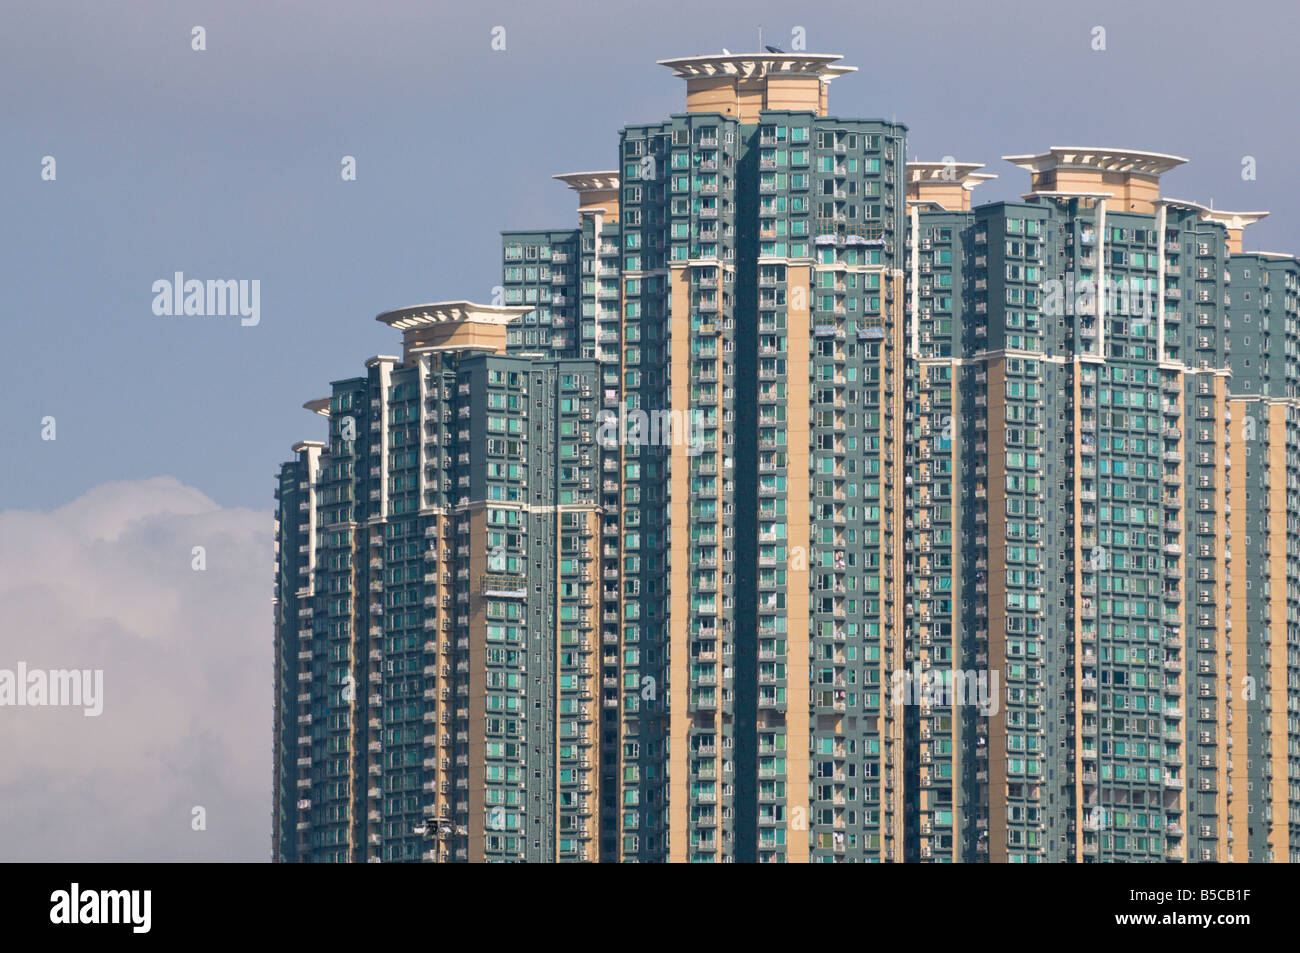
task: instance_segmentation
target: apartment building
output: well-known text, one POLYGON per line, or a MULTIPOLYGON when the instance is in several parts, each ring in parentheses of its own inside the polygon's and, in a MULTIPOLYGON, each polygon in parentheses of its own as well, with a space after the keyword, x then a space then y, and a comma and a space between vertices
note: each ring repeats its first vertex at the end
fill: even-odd
POLYGON ((596 481, 594 365, 588 361, 506 354, 506 326, 525 309, 446 302, 385 312, 378 319, 403 333, 403 357, 378 356, 366 362, 366 376, 334 382, 331 395, 306 405, 329 419, 329 443, 300 443, 280 474, 277 528, 277 671, 276 852, 279 859, 318 861, 500 860, 547 861, 596 859, 595 683, 596 541, 600 528, 596 481))
POLYGON ((1300 546, 1297 507, 1300 265, 1293 256, 1243 251, 1243 229, 1264 213, 1226 212, 1161 196, 1160 178, 1186 160, 1148 151, 1068 147, 1004 158, 1029 176, 1020 200, 974 204, 974 189, 996 177, 974 162, 906 162, 906 126, 831 112, 829 84, 854 70, 832 55, 767 53, 662 60, 686 85, 685 112, 619 130, 616 169, 554 176, 577 194, 577 218, 562 226, 502 232, 502 288, 491 306, 444 302, 379 315, 404 335, 403 358, 378 358, 311 408, 329 419, 329 444, 302 442, 280 474, 277 564, 276 857, 281 860, 715 862, 1171 862, 1291 860, 1300 849, 1300 546))
POLYGON ((1230 827, 1233 837, 1229 859, 1238 862, 1300 862, 1300 781, 1296 692, 1300 682, 1297 622, 1300 617, 1297 586, 1300 523, 1296 396, 1300 396, 1300 366, 1297 362, 1298 310, 1300 306, 1300 264, 1293 255, 1241 251, 1241 228, 1261 217, 1261 212, 1225 218, 1233 248, 1228 265, 1232 292, 1227 317, 1232 348, 1228 404, 1232 434, 1228 529, 1238 555, 1231 567, 1230 582, 1233 599, 1228 631, 1234 691, 1246 710, 1227 727, 1234 746, 1230 827))
MULTIPOLYGON (((960 746, 968 769, 951 766, 971 804, 948 839, 921 802, 922 859, 1185 861, 1269 859, 1263 818, 1283 812, 1278 790, 1264 780, 1270 770, 1296 771, 1281 755, 1288 729, 1272 698, 1235 696, 1249 651, 1258 682, 1286 679, 1286 651, 1271 645, 1266 625, 1249 646, 1233 628, 1233 614, 1268 616, 1241 566, 1232 567, 1232 522, 1252 519, 1239 508, 1262 491, 1259 475, 1231 466, 1252 449, 1232 429, 1231 389, 1251 366, 1241 351, 1244 296, 1232 303, 1232 271, 1255 265, 1255 283, 1266 282, 1257 256, 1241 255, 1242 228, 1259 217, 1159 197, 1159 177, 1184 160, 1124 150, 1056 148, 1040 155, 1006 157, 1032 175, 1022 202, 970 207, 974 163, 919 163, 909 166, 918 398, 913 410, 924 456, 926 435, 946 420, 947 399, 957 393, 964 406, 941 437, 953 441, 953 469, 963 473, 971 513, 946 519, 943 530, 963 536, 961 584, 974 587, 961 634, 935 649, 933 632, 921 631, 916 653, 958 673, 966 663, 1001 673, 1007 689, 1000 714, 974 712, 974 743, 960 746), (1256 726, 1253 747, 1243 751, 1246 724, 1256 726)), ((1270 374, 1285 434, 1285 298, 1280 296, 1272 341, 1255 336, 1254 375, 1270 374)), ((924 745, 938 734, 922 712, 921 762, 923 771, 939 753, 924 745)), ((1255 546, 1269 552, 1268 517, 1255 506, 1255 546)), ((934 478, 920 460, 910 475, 923 490, 934 478)), ((1286 598, 1272 607, 1286 642, 1286 598)), ((1285 435, 1276 455, 1277 473, 1286 473, 1285 435)), ((1285 524, 1285 490, 1272 505, 1285 524)), ((1285 273, 1290 256, 1265 256, 1285 273)), ((1284 575, 1286 562, 1258 556, 1284 575)))

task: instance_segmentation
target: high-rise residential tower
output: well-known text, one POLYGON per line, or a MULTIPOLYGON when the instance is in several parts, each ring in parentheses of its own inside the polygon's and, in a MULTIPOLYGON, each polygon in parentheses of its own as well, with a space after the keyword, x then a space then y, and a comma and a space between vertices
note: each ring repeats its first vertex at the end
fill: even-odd
POLYGON ((1228 618, 1234 692, 1245 701, 1246 717, 1235 717, 1230 727, 1233 763, 1229 826, 1232 836, 1228 861, 1300 862, 1300 713, 1296 701, 1300 682, 1300 538, 1300 267, 1294 255, 1242 251, 1240 229, 1261 216, 1256 212, 1240 217, 1203 209, 1202 214, 1221 216, 1229 230, 1232 254, 1227 263, 1232 295, 1227 317, 1232 348, 1228 403, 1232 432, 1228 531, 1240 548, 1229 573, 1234 602, 1228 618))
POLYGON ((905 126, 831 112, 829 83, 853 70, 831 55, 771 52, 662 60, 686 85, 686 111, 619 131, 614 168, 555 176, 577 193, 577 219, 564 226, 503 232, 501 288, 490 307, 452 301, 380 315, 404 336, 403 357, 378 357, 309 408, 329 418, 329 443, 301 442, 280 475, 277 545, 276 859, 286 860, 813 862, 1286 861, 1300 852, 1300 264, 1291 256, 1243 251, 1243 229, 1264 213, 1226 212, 1161 196, 1160 179, 1185 160, 1141 150, 1064 147, 1006 159, 1030 174, 1021 199, 974 205, 974 189, 995 177, 973 162, 906 162, 905 126))
MULTIPOLYGON (((1159 196, 1159 177, 1182 162, 1178 157, 1116 149, 1055 148, 1040 155, 1008 157, 1032 175, 1024 201, 969 208, 974 164, 921 162, 909 167, 918 397, 916 480, 925 486, 925 456, 949 445, 969 502, 944 527, 961 536, 962 633, 941 648, 918 644, 915 651, 956 672, 999 674, 1005 685, 999 712, 974 712, 974 742, 959 746, 961 809, 951 844, 921 804, 921 854, 949 859, 1185 861, 1284 859, 1288 835, 1257 816, 1282 812, 1279 788, 1263 782, 1272 770, 1296 774, 1281 751, 1295 738, 1276 698, 1253 686, 1285 680, 1287 653, 1259 631, 1261 619, 1274 618, 1274 638, 1290 642, 1284 601, 1269 604, 1233 554, 1233 527, 1255 519, 1255 552, 1286 551, 1286 529, 1268 541, 1269 512, 1287 525, 1285 490, 1267 497, 1269 463, 1234 431, 1229 388, 1253 364, 1274 376, 1274 474, 1286 473, 1286 363, 1294 365, 1281 296, 1272 341, 1256 335, 1251 353, 1241 356, 1243 297, 1233 302, 1230 271, 1255 264, 1256 283, 1263 281, 1260 258, 1241 255, 1241 229, 1260 214, 1223 212, 1159 196), (1253 614, 1257 631, 1251 641, 1232 623, 1253 614), (925 393, 937 387, 945 405, 939 412, 925 393)), ((1268 255, 1281 288, 1295 259, 1268 255)), ((922 710, 921 770, 934 759, 922 710)), ((1282 581, 1288 561, 1262 557, 1282 581)))
POLYGON ((335 382, 332 395, 306 406, 329 417, 329 444, 304 443, 281 471, 277 539, 277 669, 276 854, 284 860, 595 860, 595 688, 596 540, 601 529, 596 487, 594 368, 592 362, 506 355, 506 324, 525 309, 446 302, 385 312, 378 319, 404 333, 403 356, 369 359, 366 376, 335 382))

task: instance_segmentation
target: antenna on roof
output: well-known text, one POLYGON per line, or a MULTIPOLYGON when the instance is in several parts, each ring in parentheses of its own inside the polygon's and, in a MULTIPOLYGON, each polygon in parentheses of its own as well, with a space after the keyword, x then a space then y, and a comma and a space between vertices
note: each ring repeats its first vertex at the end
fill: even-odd
POLYGON ((767 45, 765 48, 767 52, 778 54, 782 54, 786 51, 771 45, 767 45))
POLYGON ((762 33, 762 29, 761 24, 758 28, 758 44, 759 48, 763 48, 762 33))
POLYGON ((730 56, 731 54, 730 52, 726 47, 722 48, 722 54, 730 56))

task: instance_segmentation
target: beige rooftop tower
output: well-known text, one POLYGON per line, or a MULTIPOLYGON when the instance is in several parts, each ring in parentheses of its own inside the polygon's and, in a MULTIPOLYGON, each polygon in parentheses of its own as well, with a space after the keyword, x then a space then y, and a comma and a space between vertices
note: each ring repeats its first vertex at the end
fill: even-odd
POLYGON ((837 76, 856 71, 856 67, 837 65, 842 55, 764 52, 747 54, 724 53, 720 54, 668 59, 659 62, 687 80, 687 112, 716 112, 735 117, 746 123, 756 122, 761 110, 811 111, 818 115, 826 115, 828 108, 828 85, 837 76))
POLYGON ((1186 162, 1184 158, 1159 153, 1099 147, 1051 147, 1046 153, 1003 156, 1005 160, 1031 172, 1031 190, 1025 197, 1033 195, 1086 195, 1117 200, 1111 210, 1153 214, 1159 195, 1159 176, 1186 162))
POLYGON ((926 162, 914 161, 906 164, 906 199, 908 203, 930 204, 948 211, 969 211, 971 207, 971 194, 976 186, 998 177, 994 174, 977 172, 985 166, 981 163, 959 162, 954 161, 926 162))

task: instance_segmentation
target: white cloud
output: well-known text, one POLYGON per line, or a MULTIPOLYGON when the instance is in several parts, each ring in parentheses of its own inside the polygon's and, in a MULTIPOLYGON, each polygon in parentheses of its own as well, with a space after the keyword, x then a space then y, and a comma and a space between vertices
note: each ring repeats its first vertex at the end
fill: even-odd
POLYGON ((0 510, 0 668, 103 669, 103 715, 85 718, 80 708, 0 707, 0 852, 7 861, 269 860, 272 705, 272 513, 221 507, 197 490, 168 477, 106 484, 51 512, 0 510), (191 830, 191 810, 196 804, 206 808, 207 831, 191 830), (194 546, 206 549, 206 572, 191 569, 194 546))

